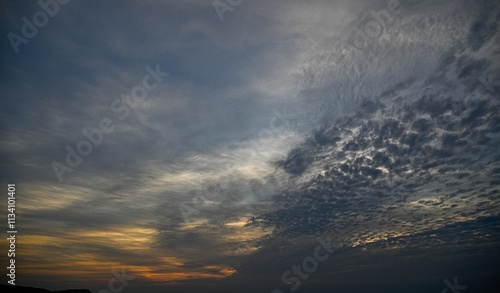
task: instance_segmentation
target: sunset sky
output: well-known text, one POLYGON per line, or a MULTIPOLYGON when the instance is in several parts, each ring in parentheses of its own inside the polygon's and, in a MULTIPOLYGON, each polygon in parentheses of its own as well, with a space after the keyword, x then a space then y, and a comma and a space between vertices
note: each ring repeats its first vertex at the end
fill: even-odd
MULTIPOLYGON (((0 256, 3 268, 8 264, 6 235, 7 183, 16 183, 17 246, 16 251, 16 284, 50 289, 86 288, 95 293, 109 292, 109 283, 118 273, 130 276, 128 282, 111 282, 124 293, 189 292, 443 292, 459 283, 462 292, 499 292, 500 258, 500 2, 488 0, 310 0, 241 0, 5 1, 0 1, 1 61, 0 98, 0 178, 4 193, 0 205, 4 220, 0 256), (303 274, 295 272, 292 266, 301 266, 303 274)), ((2 285, 9 279, 2 273, 2 285)))

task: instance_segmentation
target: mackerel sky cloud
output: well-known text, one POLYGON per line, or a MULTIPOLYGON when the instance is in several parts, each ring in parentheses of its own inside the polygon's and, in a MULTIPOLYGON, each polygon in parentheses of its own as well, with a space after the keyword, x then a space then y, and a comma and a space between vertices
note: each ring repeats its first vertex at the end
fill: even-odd
MULTIPOLYGON (((439 0, 435 1, 387 0, 238 1, 220 0, 76 1, 43 0, 39 1, 1 1, 1 10, 0 149, 0 172, 4 195, 0 208, 7 212, 7 184, 16 183, 17 251, 16 285, 53 289, 86 288, 95 293, 109 291, 109 281, 124 273, 131 279, 114 284, 124 292, 444 292, 498 292, 499 256, 500 62, 500 5, 493 1, 439 0)), ((6 233, 2 231, 1 264, 8 264, 6 233)), ((2 285, 10 279, 3 273, 2 285)))

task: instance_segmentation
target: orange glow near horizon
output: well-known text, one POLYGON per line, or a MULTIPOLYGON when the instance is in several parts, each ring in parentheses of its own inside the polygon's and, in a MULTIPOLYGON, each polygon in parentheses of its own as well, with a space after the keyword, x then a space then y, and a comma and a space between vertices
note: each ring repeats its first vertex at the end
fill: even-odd
POLYGON ((168 283, 196 279, 221 279, 232 275, 237 272, 232 268, 223 264, 201 266, 193 270, 184 267, 185 261, 181 257, 169 256, 167 252, 158 250, 150 247, 155 240, 156 231, 152 229, 128 228, 122 227, 114 230, 80 231, 64 233, 58 236, 34 235, 22 235, 19 240, 19 246, 23 251, 19 258, 23 264, 23 275, 43 276, 47 274, 47 267, 50 267, 50 275, 55 278, 60 277, 67 279, 80 280, 84 279, 96 282, 107 282, 112 269, 119 270, 124 267, 129 275, 161 283, 168 283), (120 258, 107 253, 108 248, 120 253, 120 258))

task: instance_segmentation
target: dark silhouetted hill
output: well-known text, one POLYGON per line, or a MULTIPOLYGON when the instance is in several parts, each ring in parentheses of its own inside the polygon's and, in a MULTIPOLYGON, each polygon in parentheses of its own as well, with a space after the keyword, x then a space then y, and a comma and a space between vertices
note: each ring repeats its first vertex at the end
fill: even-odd
POLYGON ((30 287, 19 286, 5 285, 0 285, 0 290, 1 292, 14 293, 49 293, 53 292, 62 293, 93 293, 89 290, 85 289, 72 289, 56 291, 50 291, 45 289, 30 287))

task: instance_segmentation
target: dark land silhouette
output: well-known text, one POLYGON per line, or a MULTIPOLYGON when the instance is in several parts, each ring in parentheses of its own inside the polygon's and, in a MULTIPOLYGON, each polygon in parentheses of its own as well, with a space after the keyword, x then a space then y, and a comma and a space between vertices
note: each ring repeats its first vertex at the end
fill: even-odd
POLYGON ((63 293, 92 293, 90 290, 86 289, 70 289, 66 290, 52 291, 40 288, 28 287, 20 286, 4 285, 0 285, 0 290, 1 292, 14 293, 48 293, 52 292, 63 293))

